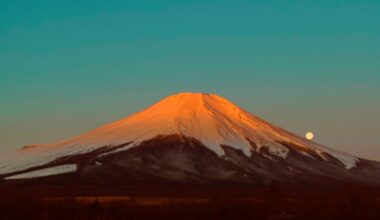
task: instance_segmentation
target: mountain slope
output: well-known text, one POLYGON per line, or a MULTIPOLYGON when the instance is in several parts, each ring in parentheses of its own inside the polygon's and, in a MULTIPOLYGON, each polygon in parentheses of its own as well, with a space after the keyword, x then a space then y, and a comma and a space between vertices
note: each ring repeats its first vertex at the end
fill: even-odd
POLYGON ((169 97, 141 112, 68 140, 52 144, 28 146, 14 153, 0 158, 0 175, 9 180, 16 175, 56 166, 69 165, 78 165, 78 169, 75 173, 81 179, 92 182, 112 181, 121 182, 148 181, 169 181, 206 183, 216 181, 235 181, 256 184, 266 184, 275 182, 298 183, 313 183, 325 179, 329 182, 378 182, 378 176, 370 174, 378 171, 378 164, 336 151, 304 139, 271 124, 245 111, 229 101, 217 95, 181 93, 169 97))

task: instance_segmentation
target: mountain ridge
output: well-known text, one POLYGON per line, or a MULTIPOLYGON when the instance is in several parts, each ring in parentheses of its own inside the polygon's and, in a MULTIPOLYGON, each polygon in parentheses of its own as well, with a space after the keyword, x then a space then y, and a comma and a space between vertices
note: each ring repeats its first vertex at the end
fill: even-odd
MULTIPOLYGON (((376 167, 375 163, 333 150, 295 135, 264 120, 246 111, 224 98, 214 94, 192 93, 181 93, 167 97, 142 111, 125 118, 98 128, 68 140, 51 144, 35 145, 0 158, 0 176, 8 180, 13 176, 29 172, 34 169, 64 165, 62 158, 71 158, 70 163, 79 164, 77 172, 87 175, 86 166, 93 163, 98 164, 99 173, 103 165, 116 163, 118 168, 128 173, 135 169, 131 164, 135 164, 145 174, 151 177, 159 174, 153 174, 150 166, 162 168, 162 166, 173 168, 160 169, 162 173, 167 173, 168 169, 185 179, 196 174, 201 182, 206 182, 209 178, 202 174, 202 169, 192 169, 193 173, 182 174, 184 168, 179 165, 185 160, 190 164, 197 164, 197 158, 209 158, 215 164, 215 173, 208 172, 214 179, 218 179, 218 172, 222 179, 245 181, 240 176, 264 175, 274 175, 273 166, 285 166, 275 179, 279 181, 286 178, 286 173, 291 176, 304 175, 309 171, 310 176, 326 176, 343 180, 350 179, 358 180, 367 173, 367 168, 362 168, 363 164, 376 167), (134 158, 129 156, 138 149, 143 149, 146 145, 155 147, 147 147, 146 155, 139 154, 134 158), (165 158, 165 154, 177 154, 179 161, 166 158, 167 162, 162 162, 159 158, 165 158), (137 158, 145 158, 146 164, 133 162, 137 158), (244 168, 240 163, 252 168, 245 173, 244 168), (186 149, 187 145, 197 146, 194 150, 186 149), (101 149, 107 149, 100 154, 93 154, 101 149), (173 149, 169 149, 163 145, 169 143, 173 149), (261 166, 267 167, 258 175, 261 166), (210 152, 218 157, 207 156, 210 152), (285 169, 294 169, 294 173, 289 172, 285 169), (128 160, 116 155, 125 155, 128 160), (335 170, 336 174, 332 173, 327 169, 335 170), (198 151, 206 153, 207 155, 201 155, 198 151), (92 155, 92 157, 82 156, 80 155, 92 155), (256 164, 259 160, 263 164, 256 164), (362 174, 357 171, 363 169, 362 174)), ((169 174, 166 178, 173 182, 180 177, 173 178, 169 174)), ((248 178, 247 182, 255 182, 248 178)))

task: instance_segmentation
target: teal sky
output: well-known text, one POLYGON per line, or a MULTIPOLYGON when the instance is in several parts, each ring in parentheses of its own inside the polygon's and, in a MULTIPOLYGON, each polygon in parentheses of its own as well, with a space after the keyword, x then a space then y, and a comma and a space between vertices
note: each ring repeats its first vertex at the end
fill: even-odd
POLYGON ((111 1, 93 1, 2 0, 0 4, 0 153, 28 144, 48 142, 66 138, 118 119, 140 110, 168 95, 182 91, 216 93, 227 98, 262 118, 303 136, 309 129, 315 133, 317 141, 339 150, 372 159, 380 160, 380 143, 379 139, 380 123, 380 1, 354 0, 298 1, 294 0, 270 1, 209 0, 193 1, 111 1))

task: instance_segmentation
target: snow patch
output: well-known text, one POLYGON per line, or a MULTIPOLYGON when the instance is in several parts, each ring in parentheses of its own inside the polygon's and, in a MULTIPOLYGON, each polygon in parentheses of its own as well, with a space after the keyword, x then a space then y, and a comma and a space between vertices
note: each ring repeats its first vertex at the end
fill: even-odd
POLYGON ((15 175, 4 178, 6 180, 22 179, 26 179, 42 177, 56 175, 60 174, 69 173, 77 171, 77 165, 75 164, 71 164, 67 165, 64 165, 46 168, 29 172, 15 175))
POLYGON ((131 143, 121 148, 115 150, 100 154, 101 155, 98 155, 99 158, 109 155, 119 152, 125 151, 136 145, 137 144, 131 143))

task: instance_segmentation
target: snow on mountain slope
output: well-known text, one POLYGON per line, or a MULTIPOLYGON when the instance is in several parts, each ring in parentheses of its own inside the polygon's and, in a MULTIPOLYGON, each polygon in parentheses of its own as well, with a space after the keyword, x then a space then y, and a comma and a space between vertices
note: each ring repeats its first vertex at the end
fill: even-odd
POLYGON ((32 178, 43 177, 61 174, 75 172, 77 169, 77 165, 75 164, 71 164, 67 165, 64 165, 46 168, 29 172, 16 175, 5 178, 6 180, 17 179, 28 179, 32 178))
POLYGON ((81 154, 106 146, 113 146, 128 143, 122 150, 126 150, 143 142, 158 136, 163 136, 175 134, 179 134, 196 139, 220 156, 224 156, 224 151, 221 145, 226 145, 242 151, 246 156, 250 156, 252 151, 259 151, 262 146, 268 147, 270 154, 286 159, 289 149, 280 143, 284 142, 296 144, 299 148, 297 150, 308 156, 313 157, 309 152, 313 152, 325 159, 325 154, 330 155, 343 163, 347 169, 355 167, 358 158, 332 150, 318 144, 306 140, 277 127, 245 111, 229 101, 219 96, 199 93, 180 93, 166 98, 145 110, 128 117, 65 141, 49 144, 31 146, 0 158, 0 174, 9 173, 45 164, 63 156, 81 154), (249 141, 255 144, 257 148, 253 148, 249 141))

